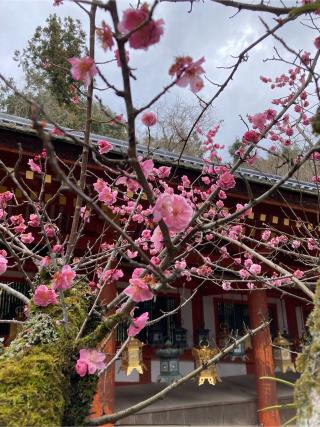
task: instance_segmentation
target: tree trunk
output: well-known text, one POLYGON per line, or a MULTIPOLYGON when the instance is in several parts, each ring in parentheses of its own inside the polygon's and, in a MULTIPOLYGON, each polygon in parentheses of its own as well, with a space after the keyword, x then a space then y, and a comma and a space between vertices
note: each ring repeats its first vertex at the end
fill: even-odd
POLYGON ((62 316, 61 306, 56 305, 45 308, 30 307, 31 315, 24 325, 22 330, 0 358, 0 426, 18 427, 31 426, 42 426, 81 425, 84 419, 88 414, 97 383, 97 376, 91 375, 81 378, 76 373, 74 367, 81 347, 94 344, 94 340, 75 345, 75 337, 87 313, 88 300, 80 289, 72 289, 65 293, 65 302, 68 309, 68 324, 66 328, 61 322, 62 316))
POLYGON ((314 309, 310 315, 307 323, 312 340, 309 345, 305 345, 302 352, 297 359, 296 363, 298 371, 301 372, 301 376, 297 381, 295 387, 295 402, 297 405, 297 425, 301 427, 320 427, 320 282, 319 280, 314 299, 314 309))

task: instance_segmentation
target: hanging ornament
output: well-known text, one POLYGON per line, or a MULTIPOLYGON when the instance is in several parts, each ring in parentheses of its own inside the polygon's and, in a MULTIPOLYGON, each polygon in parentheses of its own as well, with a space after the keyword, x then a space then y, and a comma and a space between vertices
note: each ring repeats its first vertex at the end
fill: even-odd
MULTIPOLYGON (((196 368, 202 366, 208 362, 214 356, 219 353, 219 349, 209 346, 208 340, 203 340, 198 347, 192 347, 192 354, 194 358, 196 368)), ((203 385, 206 380, 212 385, 215 385, 217 381, 221 382, 221 379, 218 374, 216 368, 216 364, 212 364, 200 372, 198 376, 198 386, 203 385)))
POLYGON ((136 338, 131 337, 129 342, 122 353, 121 360, 121 370, 125 371, 128 377, 135 369, 139 374, 143 374, 143 372, 146 367, 144 363, 143 364, 142 348, 144 344, 136 338))
POLYGON ((281 372, 284 373, 290 370, 294 372, 296 371, 294 364, 291 359, 290 343, 287 339, 282 336, 279 330, 277 336, 273 342, 273 354, 275 366, 280 368, 281 372))

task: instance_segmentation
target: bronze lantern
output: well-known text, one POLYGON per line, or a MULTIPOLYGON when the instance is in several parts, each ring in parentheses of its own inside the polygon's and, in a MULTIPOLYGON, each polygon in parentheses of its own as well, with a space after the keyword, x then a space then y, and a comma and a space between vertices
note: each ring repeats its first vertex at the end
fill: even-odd
POLYGON ((146 367, 143 362, 142 352, 142 348, 144 344, 136 338, 131 337, 130 340, 125 348, 122 353, 121 360, 121 369, 126 372, 128 377, 135 369, 139 374, 143 374, 143 370, 147 368, 146 367))
POLYGON ((285 338, 283 336, 279 330, 277 336, 273 342, 273 354, 275 365, 276 367, 280 368, 281 372, 284 373, 290 370, 294 372, 296 371, 294 364, 291 359, 290 342, 285 338))
MULTIPOLYGON (((197 368, 204 365, 212 358, 219 353, 219 349, 209 346, 208 340, 203 340, 198 347, 192 347, 192 354, 194 358, 195 363, 195 367, 197 368)), ((211 364, 211 365, 201 371, 198 376, 198 386, 203 385, 205 381, 208 381, 210 385, 215 385, 217 381, 221 382, 221 379, 217 373, 215 364, 211 364)))

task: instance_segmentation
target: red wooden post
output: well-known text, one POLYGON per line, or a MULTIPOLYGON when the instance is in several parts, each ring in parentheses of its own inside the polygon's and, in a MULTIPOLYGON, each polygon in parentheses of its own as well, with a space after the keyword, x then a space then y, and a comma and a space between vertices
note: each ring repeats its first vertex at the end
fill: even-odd
MULTIPOLYGON (((106 414, 110 414, 114 412, 115 406, 115 364, 105 373, 103 373, 99 379, 96 393, 93 400, 90 416, 93 418, 106 414)), ((114 355, 116 350, 116 337, 114 332, 111 337, 107 340, 108 336, 105 343, 101 343, 103 351, 106 353, 106 364, 110 361, 114 355)), ((104 289, 101 298, 105 304, 111 301, 116 295, 116 289, 115 284, 108 284, 104 289)), ((113 427, 113 424, 103 424, 103 427, 113 427)))
MULTIPOLYGON (((275 381, 263 380, 258 379, 263 376, 275 376, 270 333, 269 327, 267 327, 257 333, 253 338, 253 349, 255 368, 257 393, 258 405, 258 409, 262 409, 274 405, 278 404, 277 395, 277 389, 275 381)), ((266 294, 266 290, 255 290, 250 293, 248 299, 248 304, 251 328, 255 328, 261 323, 262 319, 268 319, 268 308, 266 294)), ((276 426, 280 426, 280 418, 278 410, 273 410, 267 411, 258 412, 258 414, 260 425, 267 427, 276 426)))

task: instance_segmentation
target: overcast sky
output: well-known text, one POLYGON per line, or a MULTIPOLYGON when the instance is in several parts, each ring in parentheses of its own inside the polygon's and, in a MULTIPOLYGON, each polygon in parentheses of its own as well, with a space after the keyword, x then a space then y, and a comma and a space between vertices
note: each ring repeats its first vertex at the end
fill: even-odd
MULTIPOLYGON (((216 67, 231 65, 234 61, 231 57, 237 55, 265 31, 256 13, 242 12, 231 18, 236 10, 214 4, 208 0, 194 3, 191 14, 189 3, 162 3, 157 7, 156 18, 163 18, 165 22, 165 32, 160 43, 144 51, 130 50, 130 65, 136 69, 137 80, 133 85, 134 99, 137 105, 143 105, 169 82, 168 70, 176 55, 189 55, 196 59, 204 56, 206 60, 204 67, 209 80, 221 83, 227 72, 216 67)), ((285 70, 283 63, 262 61, 273 56, 273 47, 276 43, 274 39, 270 38, 251 51, 248 61, 242 65, 234 80, 214 105, 214 121, 224 120, 218 142, 229 145, 246 130, 238 116, 259 112, 270 107, 270 101, 276 94, 260 82, 259 75, 273 76, 285 70)), ((71 16, 81 20, 87 30, 87 19, 79 7, 66 0, 62 6, 54 7, 53 0, 0 0, 1 5, 0 26, 1 30, 0 45, 0 70, 6 77, 13 77, 18 84, 22 84, 23 80, 21 71, 12 59, 14 49, 22 49, 38 25, 43 25, 47 16, 51 13, 56 13, 60 16, 71 16)), ((296 22, 285 27, 279 34, 295 49, 303 49, 314 53, 313 39, 319 34, 296 22)), ((188 89, 174 88, 165 102, 172 102, 177 94, 190 103, 197 102, 194 96, 188 89)), ((116 113, 124 113, 123 102, 109 93, 103 92, 104 100, 116 113)), ((105 67, 104 71, 110 81, 119 82, 119 69, 113 64, 105 67)), ((209 99, 217 88, 206 82, 205 88, 199 94, 205 99, 209 99)), ((97 54, 97 60, 111 59, 112 53, 106 54, 99 48, 97 54)), ((271 16, 261 15, 271 26, 275 23, 271 16)), ((124 0, 118 0, 119 8, 124 9, 129 3, 124 0)), ((97 20, 98 24, 107 17, 100 13, 97 20)), ((280 0, 271 3, 281 5, 280 0)), ((295 0, 287 3, 294 6, 295 0)))

